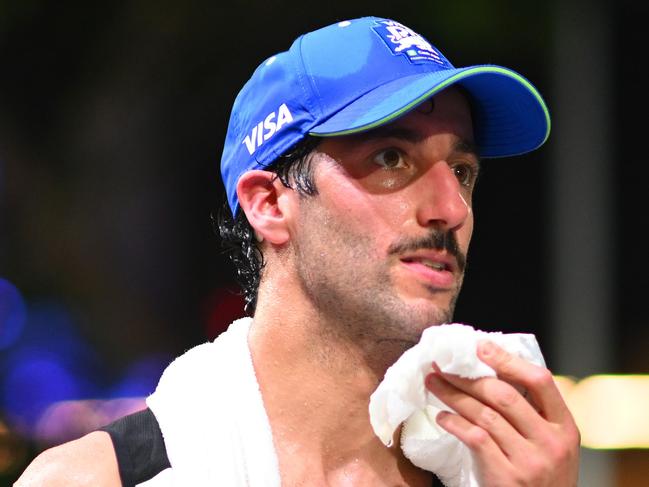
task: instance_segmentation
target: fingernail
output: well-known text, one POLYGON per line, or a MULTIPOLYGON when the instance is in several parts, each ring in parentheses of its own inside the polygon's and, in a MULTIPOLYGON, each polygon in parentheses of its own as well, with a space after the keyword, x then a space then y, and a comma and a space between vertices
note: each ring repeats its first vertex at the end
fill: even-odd
POLYGON ((492 342, 488 341, 484 341, 480 342, 480 351, 483 356, 488 356, 493 354, 495 350, 494 344, 492 342))
POLYGON ((449 415, 450 414, 446 411, 441 411, 437 414, 436 419, 437 423, 444 422, 449 415))

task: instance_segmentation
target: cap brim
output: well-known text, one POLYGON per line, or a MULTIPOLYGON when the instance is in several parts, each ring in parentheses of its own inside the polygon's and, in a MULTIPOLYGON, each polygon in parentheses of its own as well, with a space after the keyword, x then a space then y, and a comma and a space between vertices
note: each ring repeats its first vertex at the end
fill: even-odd
POLYGON ((337 136, 363 132, 393 121, 440 91, 454 84, 460 84, 471 96, 474 120, 475 141, 481 157, 505 157, 529 152, 542 145, 550 134, 550 116, 546 105, 539 93, 530 82, 514 71, 499 66, 486 65, 424 73, 403 77, 380 86, 356 99, 324 122, 312 128, 309 133, 315 136, 337 136))

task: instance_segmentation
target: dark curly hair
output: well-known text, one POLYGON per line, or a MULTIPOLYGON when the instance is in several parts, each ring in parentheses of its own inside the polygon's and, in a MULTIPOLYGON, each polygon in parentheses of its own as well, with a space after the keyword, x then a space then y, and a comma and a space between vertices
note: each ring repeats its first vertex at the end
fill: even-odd
MULTIPOLYGON (((214 230, 220 235, 225 252, 230 258, 236 269, 238 282, 242 288, 245 301, 245 311, 254 316, 261 273, 265 263, 264 258, 252 228, 244 212, 240 210, 233 216, 226 200, 217 215, 212 215, 214 230)), ((313 177, 313 168, 311 154, 321 140, 316 137, 308 136, 264 169, 275 173, 283 185, 296 191, 301 195, 308 196, 318 194, 313 177)))

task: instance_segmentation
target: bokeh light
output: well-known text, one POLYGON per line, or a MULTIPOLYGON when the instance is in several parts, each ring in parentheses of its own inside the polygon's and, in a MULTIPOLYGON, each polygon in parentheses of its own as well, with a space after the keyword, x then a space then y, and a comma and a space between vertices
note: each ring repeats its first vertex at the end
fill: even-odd
POLYGON ((6 353, 0 356, 0 405, 12 430, 42 446, 48 446, 79 437, 120 417, 145 407, 144 398, 154 391, 160 376, 173 357, 169 353, 149 354, 130 364, 117 380, 110 379, 109 369, 89 342, 80 335, 75 316, 60 303, 50 301, 30 303, 27 310, 16 288, 4 280, 2 288, 5 306, 1 309, 6 322, 11 322, 11 340, 5 339, 6 353))
POLYGON ((21 295, 15 286, 5 279, 0 278, 0 350, 8 348, 17 341, 24 326, 26 316, 25 305, 21 295))
POLYGON ((135 362, 128 367, 123 377, 115 386, 111 387, 108 396, 112 398, 132 397, 147 396, 153 392, 163 371, 173 358, 169 355, 160 354, 147 356, 135 362))
POLYGON ((568 395, 568 404, 581 431, 582 445, 594 449, 649 448, 649 375, 595 375, 580 381, 568 395))
POLYGON ((49 406, 38 420, 34 429, 33 438, 43 445, 50 445, 59 444, 80 437, 89 432, 97 429, 125 415, 144 409, 146 406, 144 397, 135 397, 107 400, 74 400, 55 403, 49 406))
POLYGON ((29 433, 44 410, 54 402, 79 397, 82 391, 76 377, 65 365, 57 355, 35 349, 21 354, 13 360, 3 384, 4 407, 13 423, 22 431, 29 433))
POLYGON ((24 441, 16 435, 0 420, 0 474, 15 472, 19 466, 23 464, 27 456, 27 448, 24 441))
POLYGON ((79 336, 70 314, 62 305, 54 303, 39 303, 28 307, 27 318, 24 328, 20 336, 0 361, 0 369, 3 378, 0 384, 0 403, 11 426, 21 433, 30 437, 39 418, 50 405, 58 401, 91 397, 96 396, 102 389, 101 379, 102 375, 98 367, 98 358, 90 346, 79 336))

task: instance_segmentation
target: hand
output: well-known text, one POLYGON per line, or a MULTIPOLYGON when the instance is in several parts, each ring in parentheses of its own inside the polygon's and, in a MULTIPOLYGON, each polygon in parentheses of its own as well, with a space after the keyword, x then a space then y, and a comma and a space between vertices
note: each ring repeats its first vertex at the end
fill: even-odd
POLYGON ((478 357, 495 370, 498 378, 490 377, 474 380, 464 379, 454 375, 441 373, 438 369, 427 377, 426 385, 435 395, 458 414, 440 413, 437 417, 438 425, 465 443, 472 452, 478 473, 478 480, 481 486, 534 486, 573 487, 577 486, 580 435, 571 414, 561 396, 549 371, 510 354, 491 342, 481 342, 478 348, 478 357), (524 397, 519 390, 526 391, 524 397))

